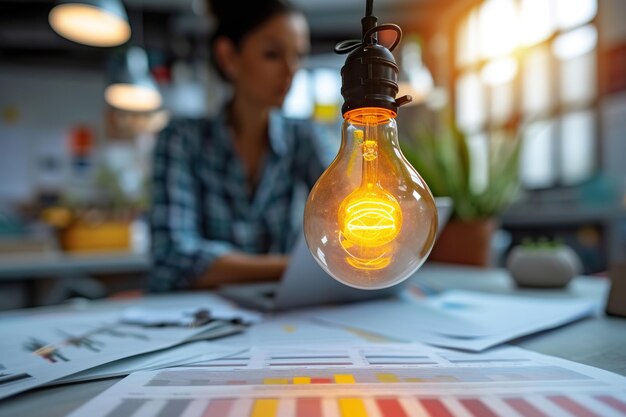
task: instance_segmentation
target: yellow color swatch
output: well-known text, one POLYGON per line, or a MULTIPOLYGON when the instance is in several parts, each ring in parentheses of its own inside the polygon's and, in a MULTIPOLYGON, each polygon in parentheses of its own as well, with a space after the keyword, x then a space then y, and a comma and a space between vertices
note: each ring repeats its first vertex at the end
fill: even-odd
POLYGON ((377 378, 379 382, 388 383, 392 383, 399 382, 399 381, 398 377, 394 374, 388 373, 377 373, 377 378))
POLYGON ((339 406, 342 417, 367 417, 367 413, 364 404, 362 400, 358 398, 339 398, 339 406))
POLYGON ((263 383, 268 385, 275 384, 289 384, 289 379, 285 378, 265 378, 263 381, 263 383))
POLYGON ((423 378, 419 378, 414 377, 410 378, 406 378, 405 381, 408 382, 423 382, 424 380, 423 378))
POLYGON ((310 384, 311 382, 311 378, 309 377, 294 377, 293 379, 293 383, 296 384, 310 384))
POLYGON ((278 399, 256 399, 254 404, 250 417, 277 417, 278 399))
POLYGON ((340 384, 355 384, 355 380, 353 375, 349 374, 336 374, 334 375, 335 383, 340 384))

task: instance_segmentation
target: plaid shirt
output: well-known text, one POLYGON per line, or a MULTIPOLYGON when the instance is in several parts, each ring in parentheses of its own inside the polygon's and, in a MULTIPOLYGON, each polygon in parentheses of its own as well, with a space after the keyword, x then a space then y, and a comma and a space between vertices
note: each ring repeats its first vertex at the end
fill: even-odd
POLYGON ((153 268, 149 285, 151 291, 165 291, 189 288, 195 279, 202 275, 219 256, 236 250, 252 254, 273 253, 287 253, 291 248, 301 228, 304 205, 308 192, 330 161, 331 147, 325 148, 311 123, 289 119, 277 114, 272 114, 269 123, 269 150, 264 159, 261 177, 254 191, 249 188, 242 162, 235 153, 230 135, 225 123, 225 116, 223 112, 214 120, 180 120, 173 122, 159 136, 154 153, 153 169, 152 208, 150 214, 153 268))

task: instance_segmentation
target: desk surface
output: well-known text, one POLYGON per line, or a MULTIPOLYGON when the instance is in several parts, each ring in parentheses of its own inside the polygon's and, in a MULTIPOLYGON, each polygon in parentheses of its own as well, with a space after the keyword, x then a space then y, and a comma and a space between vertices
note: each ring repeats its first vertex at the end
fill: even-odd
MULTIPOLYGON (((544 332, 513 341, 515 345, 531 350, 608 370, 626 376, 626 319, 599 316, 582 320, 554 330, 544 332)), ((534 295, 541 297, 564 297, 591 296, 604 301, 608 290, 608 283, 605 279, 584 277, 577 278, 564 290, 518 290, 508 275, 503 270, 488 270, 437 265, 427 265, 419 274, 418 283, 437 290, 454 289, 467 289, 493 293, 534 295)), ((64 416, 115 383, 119 378, 110 379, 35 390, 0 402, 0 416, 42 416, 51 417, 64 416)), ((106 303, 96 301, 94 308, 106 308, 106 303)), ((49 311, 49 309, 34 309, 33 312, 49 311)), ((18 312, 0 315, 5 317, 18 312)), ((57 309, 70 307, 53 307, 57 309)))
POLYGON ((16 254, 0 256, 0 280, 30 279, 34 278, 56 276, 63 278, 68 274, 85 273, 97 273, 104 272, 108 273, 134 271, 146 271, 150 265, 149 255, 129 252, 111 252, 76 254, 69 254, 61 252, 50 252, 38 254, 16 254))

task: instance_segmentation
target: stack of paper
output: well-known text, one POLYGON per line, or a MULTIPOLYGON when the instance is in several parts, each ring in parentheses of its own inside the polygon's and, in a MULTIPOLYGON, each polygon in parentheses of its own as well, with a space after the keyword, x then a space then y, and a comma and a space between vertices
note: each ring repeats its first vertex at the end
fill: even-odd
MULTIPOLYGON (((11 336, 0 339, 0 399, 43 385, 126 374, 134 370, 173 365, 228 355, 236 352, 242 348, 209 344, 189 346, 173 352, 160 352, 165 349, 190 341, 211 339, 239 332, 245 327, 228 320, 215 320, 198 327, 180 327, 176 326, 158 327, 125 324, 120 319, 120 311, 96 311, 56 313, 43 316, 27 316, 7 319, 0 323, 0 333, 11 336), (152 352, 157 352, 152 355, 140 356, 152 352)), ((197 305, 209 309, 213 308, 223 316, 235 317, 241 312, 215 296, 195 296, 184 305, 197 305)), ((172 300, 153 299, 141 303, 146 311, 173 308, 172 300)), ((241 313, 246 320, 254 318, 241 313)))
MULTIPOLYGON (((275 381, 279 385, 337 382, 337 376, 342 385, 352 380, 378 384, 368 395, 389 395, 392 391, 380 382, 413 383, 425 379, 439 389, 453 377, 468 382, 506 380, 520 370, 524 378, 541 378, 552 373, 549 369, 508 368, 512 361, 508 355, 527 358, 521 362, 540 360, 518 350, 500 351, 502 358, 456 355, 457 362, 425 346, 393 347, 398 354, 389 356, 386 347, 368 359, 364 350, 349 350, 346 346, 362 343, 364 336, 373 342, 390 341, 419 342, 471 351, 480 351, 520 336, 555 327, 594 313, 597 308, 596 302, 587 300, 542 299, 453 291, 419 301, 407 298, 375 301, 330 308, 319 308, 272 316, 261 322, 261 315, 240 310, 218 297, 203 295, 182 298, 174 296, 146 300, 125 311, 95 311, 9 319, 0 323, 0 333, 12 336, 0 340, 0 399, 39 386, 129 374, 134 371, 185 365, 191 366, 194 371, 172 371, 171 377, 202 381, 214 378, 230 378, 220 385, 236 385, 243 390, 240 398, 228 397, 231 405, 256 403, 259 381, 275 381), (192 324, 190 312, 203 309, 220 318, 198 327, 171 326, 172 323, 192 324), (254 324, 244 333, 220 340, 220 344, 203 342, 181 345, 192 341, 214 338, 240 332, 243 328, 241 321, 254 324), (506 364, 506 369, 490 369, 494 374, 484 374, 485 370, 468 370, 460 364, 499 365, 506 364), (256 369, 252 383, 242 383, 247 377, 227 373, 245 369, 256 369), (420 373, 408 374, 401 370, 405 365, 425 367, 420 373), (298 370, 297 374, 265 373, 290 366, 298 370), (452 373, 443 375, 433 367, 454 366, 452 373), (200 375, 205 369, 223 369, 225 374, 200 375), (291 346, 284 355, 275 354, 276 345, 291 346), (327 371, 327 367, 345 367, 355 373, 327 371), (392 365, 396 367, 374 373, 368 368, 392 365), (307 366, 323 370, 314 374, 304 372, 307 366), (247 358, 266 358, 256 362, 247 358)), ((225 398, 216 384, 208 384, 215 387, 201 395, 187 388, 162 391, 167 397, 171 395, 189 399, 185 406, 210 407, 225 398)), ((150 387, 140 402, 131 396, 119 403, 120 410, 112 409, 107 417, 119 417, 133 407, 174 407, 169 399, 151 400, 154 393, 150 387)), ((337 402, 341 391, 333 390, 319 394, 320 404, 337 402)), ((298 404, 300 392, 296 397, 284 396, 288 408, 298 404)), ((408 386, 406 395, 414 395, 416 386, 408 386)), ((524 399, 527 394, 513 390, 517 398, 524 399)), ((274 399, 282 401, 284 394, 276 392, 274 399)), ((370 396, 364 404, 378 401, 370 396)), ((561 369, 556 373, 562 377, 567 373, 561 369)), ((480 399, 483 394, 476 390, 475 398, 480 399)), ((142 411, 141 415, 150 416, 150 412, 142 411)), ((590 397, 584 401, 598 402, 590 397)), ((456 390, 448 393, 454 398, 456 390)))

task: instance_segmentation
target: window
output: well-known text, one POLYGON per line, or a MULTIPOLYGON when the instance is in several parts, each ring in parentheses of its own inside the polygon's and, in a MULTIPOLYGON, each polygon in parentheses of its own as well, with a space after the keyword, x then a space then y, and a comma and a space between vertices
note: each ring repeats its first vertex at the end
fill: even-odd
MULTIPOLYGON (((582 184, 596 173, 598 149, 596 121, 597 75, 597 51, 598 35, 595 21, 598 5, 596 0, 483 0, 463 15, 456 29, 454 70, 455 112, 459 127, 467 133, 472 145, 472 157, 478 162, 486 158, 480 152, 488 152, 488 146, 479 145, 495 131, 517 117, 526 122, 521 164, 521 178, 526 189, 543 189, 582 184)), ((479 186, 485 173, 477 173, 473 183, 479 186)))

